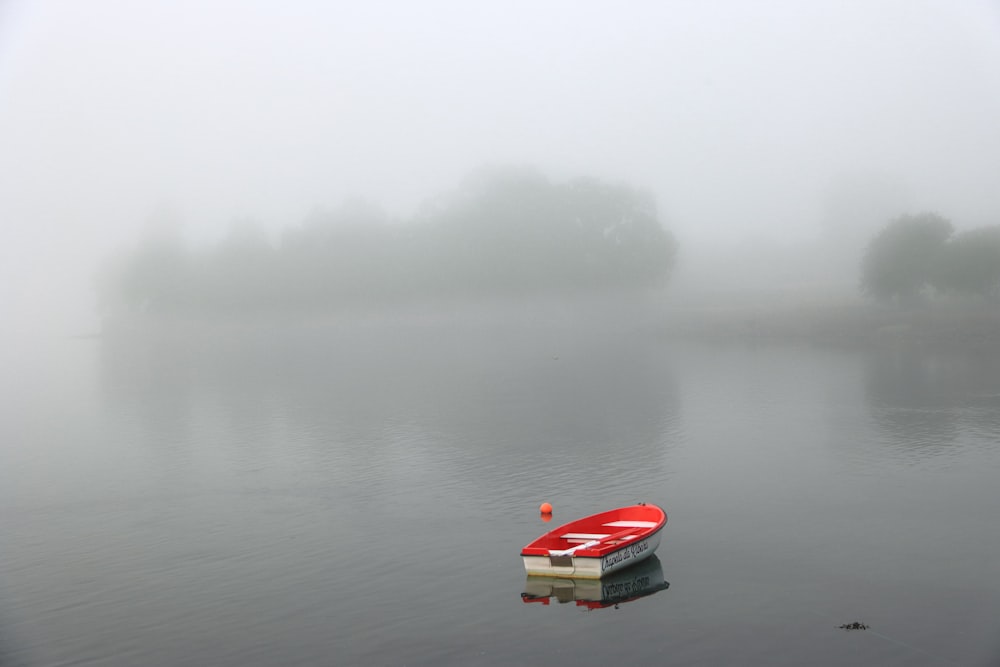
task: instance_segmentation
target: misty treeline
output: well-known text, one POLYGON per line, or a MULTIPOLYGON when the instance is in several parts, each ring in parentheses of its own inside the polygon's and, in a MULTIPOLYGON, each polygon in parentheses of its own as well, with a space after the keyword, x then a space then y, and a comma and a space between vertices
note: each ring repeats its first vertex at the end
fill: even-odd
POLYGON ((359 200, 347 201, 334 210, 317 210, 299 225, 286 228, 275 243, 252 221, 237 222, 227 237, 211 247, 195 249, 186 245, 178 232, 152 234, 107 267, 100 284, 103 312, 213 313, 286 310, 309 311, 372 303, 394 303, 426 298, 653 287, 666 282, 674 263, 677 241, 661 226, 653 198, 631 187, 584 178, 556 184, 533 169, 505 167, 481 170, 469 175, 455 192, 427 201, 410 220, 393 221, 378 206, 359 200))
POLYGON ((892 221, 873 237, 862 260, 861 287, 866 294, 879 300, 912 303, 931 294, 939 296, 958 295, 1000 299, 1000 226, 988 226, 957 232, 949 220, 933 212, 914 215, 904 215, 892 221))

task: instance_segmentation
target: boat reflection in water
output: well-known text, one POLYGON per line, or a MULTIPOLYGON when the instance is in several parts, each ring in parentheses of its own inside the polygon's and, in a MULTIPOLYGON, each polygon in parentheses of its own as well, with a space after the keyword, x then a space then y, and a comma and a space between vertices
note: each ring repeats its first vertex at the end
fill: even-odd
POLYGON ((575 602, 577 606, 584 607, 589 610, 615 606, 654 594, 669 587, 669 583, 665 581, 662 568, 659 559, 654 555, 633 566, 622 570, 601 579, 576 579, 548 576, 530 575, 526 578, 525 589, 521 596, 524 603, 539 603, 548 605, 553 597, 560 603, 575 602))

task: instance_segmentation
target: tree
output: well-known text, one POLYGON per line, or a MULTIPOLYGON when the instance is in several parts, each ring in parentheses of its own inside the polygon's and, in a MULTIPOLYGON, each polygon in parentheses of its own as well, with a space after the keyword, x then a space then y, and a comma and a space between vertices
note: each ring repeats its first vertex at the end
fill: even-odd
POLYGON ((873 297, 882 300, 912 301, 928 286, 936 284, 942 269, 947 241, 954 230, 951 222, 933 212, 915 215, 904 215, 888 224, 872 239, 862 260, 862 271, 861 286, 864 292, 873 297))
POLYGON ((956 234, 947 245, 936 280, 936 286, 943 290, 988 297, 1000 297, 1000 226, 991 226, 969 230, 956 234))
POLYGON ((578 179, 568 185, 568 206, 582 244, 582 256, 585 261, 584 276, 599 283, 645 286, 660 284, 668 278, 675 263, 677 248, 676 240, 660 224, 655 202, 649 194, 626 186, 606 184, 594 179, 578 179))
POLYGON ((173 311, 185 304, 191 292, 190 277, 191 256, 183 241, 179 216, 169 206, 159 206, 146 220, 141 239, 133 252, 122 260, 118 268, 117 293, 109 301, 114 302, 114 307, 123 307, 126 311, 164 313, 173 311))
POLYGON ((640 190, 587 178, 558 184, 531 168, 509 167, 479 171, 469 176, 453 194, 432 200, 409 224, 398 225, 376 206, 362 200, 350 200, 334 210, 317 210, 296 228, 285 230, 278 245, 272 245, 261 227, 251 220, 237 220, 228 236, 210 248, 189 253, 177 234, 151 237, 122 262, 108 291, 132 311, 208 313, 251 313, 257 311, 314 311, 436 297, 501 295, 628 288, 633 290, 659 285, 670 275, 676 252, 675 239, 661 226, 653 199, 640 190))
POLYGON ((218 242, 204 258, 198 278, 202 291, 198 300, 213 309, 229 312, 252 311, 271 304, 278 300, 275 290, 275 252, 261 224, 250 218, 240 218, 232 221, 228 235, 218 242))
POLYGON ((651 286, 665 281, 673 266, 677 243, 659 222, 654 201, 649 195, 627 186, 608 184, 592 179, 581 179, 563 184, 553 183, 533 169, 511 167, 478 171, 469 177, 452 197, 438 201, 426 211, 421 222, 422 232, 436 239, 442 253, 440 267, 450 266, 453 275, 440 274, 438 282, 445 287, 450 283, 485 291, 511 291, 651 286))

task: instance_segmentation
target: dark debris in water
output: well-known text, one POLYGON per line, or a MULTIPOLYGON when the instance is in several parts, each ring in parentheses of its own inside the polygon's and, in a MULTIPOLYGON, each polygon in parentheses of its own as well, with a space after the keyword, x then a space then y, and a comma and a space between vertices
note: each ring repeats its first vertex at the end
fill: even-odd
POLYGON ((861 622, 852 622, 854 623, 849 623, 838 626, 840 629, 849 630, 867 630, 869 626, 861 622))

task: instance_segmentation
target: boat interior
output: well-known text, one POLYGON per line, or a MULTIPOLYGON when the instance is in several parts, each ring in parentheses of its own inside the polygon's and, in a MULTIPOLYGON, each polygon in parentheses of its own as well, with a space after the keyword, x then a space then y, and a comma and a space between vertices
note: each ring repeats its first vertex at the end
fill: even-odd
POLYGON ((633 506, 587 517, 560 527, 540 537, 525 548, 524 553, 537 549, 550 555, 570 555, 580 550, 616 546, 647 534, 661 523, 664 517, 662 510, 654 506, 633 506))

